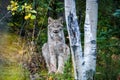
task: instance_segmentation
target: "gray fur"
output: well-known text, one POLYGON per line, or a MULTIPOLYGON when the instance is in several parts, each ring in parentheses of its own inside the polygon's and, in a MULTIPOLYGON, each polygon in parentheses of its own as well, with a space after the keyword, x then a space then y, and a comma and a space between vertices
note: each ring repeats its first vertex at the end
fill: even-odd
POLYGON ((62 28, 63 27, 62 23, 62 19, 60 18, 56 20, 54 20, 51 18, 49 18, 48 21, 48 42, 43 45, 42 50, 43 56, 46 62, 46 65, 50 74, 51 73, 53 72, 56 73, 63 73, 64 65, 68 58, 69 54, 70 53, 69 48, 65 43, 64 34, 62 28))

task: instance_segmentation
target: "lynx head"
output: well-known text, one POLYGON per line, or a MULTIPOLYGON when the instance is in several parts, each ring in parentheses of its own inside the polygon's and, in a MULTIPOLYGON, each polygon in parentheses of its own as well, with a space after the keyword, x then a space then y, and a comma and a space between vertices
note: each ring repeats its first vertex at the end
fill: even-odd
POLYGON ((48 19, 48 28, 51 33, 58 34, 61 30, 62 32, 62 30, 63 24, 62 26, 63 21, 62 18, 57 19, 55 20, 50 17, 48 19))

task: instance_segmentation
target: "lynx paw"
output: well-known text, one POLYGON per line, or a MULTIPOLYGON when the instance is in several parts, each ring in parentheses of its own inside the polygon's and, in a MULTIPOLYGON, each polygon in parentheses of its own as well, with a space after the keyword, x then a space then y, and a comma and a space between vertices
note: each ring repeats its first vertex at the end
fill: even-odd
POLYGON ((63 71, 58 70, 57 69, 56 74, 63 74, 63 71))
POLYGON ((55 74, 56 71, 49 71, 48 74, 55 74))

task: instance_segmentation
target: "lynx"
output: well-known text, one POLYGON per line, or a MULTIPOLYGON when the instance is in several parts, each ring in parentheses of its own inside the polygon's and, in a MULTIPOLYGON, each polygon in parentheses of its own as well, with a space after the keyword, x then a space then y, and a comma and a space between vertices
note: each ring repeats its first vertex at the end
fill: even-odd
POLYGON ((49 17, 48 20, 48 42, 43 45, 42 50, 43 56, 46 62, 46 65, 48 69, 49 73, 63 73, 64 67, 64 65, 68 58, 70 51, 69 53, 69 48, 65 43, 63 30, 62 26, 63 28, 62 21, 63 21, 62 18, 57 19, 55 20, 49 17))

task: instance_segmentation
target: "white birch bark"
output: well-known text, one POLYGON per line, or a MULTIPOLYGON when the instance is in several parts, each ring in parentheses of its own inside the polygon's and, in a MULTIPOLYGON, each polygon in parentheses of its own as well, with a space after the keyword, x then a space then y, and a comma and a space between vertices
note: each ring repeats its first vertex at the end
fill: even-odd
POLYGON ((98 6, 98 0, 86 0, 86 14, 84 28, 84 60, 83 69, 82 80, 93 80, 93 77, 95 73, 96 63, 96 36, 97 24, 98 6))
POLYGON ((75 4, 75 0, 65 0, 65 14, 67 27, 70 40, 70 44, 71 48, 72 56, 74 68, 75 78, 75 80, 93 80, 94 72, 95 74, 96 62, 96 38, 97 22, 98 7, 98 3, 97 1, 99 0, 86 0, 86 15, 84 29, 85 34, 84 35, 85 39, 83 40, 85 40, 84 45, 84 60, 83 62, 82 52, 80 36, 79 28, 77 20, 75 4))
POLYGON ((80 79, 82 75, 81 74, 82 70, 81 72, 82 68, 82 50, 80 36, 79 25, 78 25, 76 13, 75 0, 65 0, 65 15, 67 28, 69 36, 70 44, 71 51, 72 55, 72 59, 74 68, 74 76, 75 80, 80 80, 80 79))

